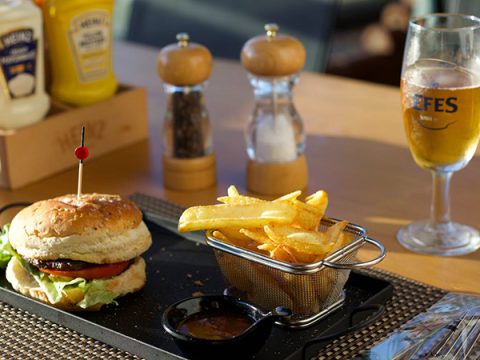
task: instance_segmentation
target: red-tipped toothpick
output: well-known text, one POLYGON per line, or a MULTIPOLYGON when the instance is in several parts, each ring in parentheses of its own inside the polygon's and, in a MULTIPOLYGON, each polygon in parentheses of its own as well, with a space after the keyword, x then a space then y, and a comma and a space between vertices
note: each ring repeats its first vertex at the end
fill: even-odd
POLYGON ((81 145, 75 149, 74 154, 75 152, 75 156, 79 159, 78 178, 77 194, 77 198, 80 198, 82 191, 83 169, 83 164, 84 160, 88 157, 89 153, 88 149, 85 145, 85 128, 86 127, 82 126, 81 133, 81 145))

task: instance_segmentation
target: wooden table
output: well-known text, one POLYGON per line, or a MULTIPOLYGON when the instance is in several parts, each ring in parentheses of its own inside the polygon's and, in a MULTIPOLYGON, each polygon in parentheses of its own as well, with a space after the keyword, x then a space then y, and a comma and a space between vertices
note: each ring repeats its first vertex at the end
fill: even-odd
MULTIPOLYGON (((388 250, 388 256, 378 267, 449 290, 480 293, 480 250, 468 256, 448 258, 417 255, 401 247, 396 240, 396 234, 400 226, 428 216, 431 191, 430 174, 415 165, 407 146, 402 124, 398 89, 324 75, 303 73, 294 94, 294 101, 304 121, 308 136, 306 153, 310 169, 309 190, 325 189, 329 195, 330 203, 327 214, 364 225, 369 231, 370 236, 383 242, 388 250)), ((174 192, 163 189, 161 164, 162 142, 162 121, 165 109, 165 98, 155 68, 157 50, 132 44, 116 44, 116 72, 121 82, 147 87, 149 92, 150 140, 134 145, 85 164, 84 191, 129 194, 140 191, 185 205, 213 203, 217 195, 225 193, 228 185, 234 184, 241 190, 245 191, 245 166, 247 160, 243 136, 245 124, 253 108, 253 96, 242 67, 236 62, 216 60, 211 80, 206 93, 206 100, 213 126, 219 173, 217 187, 195 193, 174 192)), ((468 167, 454 176, 452 186, 452 202, 453 218, 476 227, 480 227, 480 193, 476 188, 480 174, 480 159, 476 156, 468 167)), ((24 200, 33 201, 76 191, 76 168, 15 191, 0 190, 0 204, 24 200)), ((373 251, 362 251, 361 257, 375 256, 373 251)))

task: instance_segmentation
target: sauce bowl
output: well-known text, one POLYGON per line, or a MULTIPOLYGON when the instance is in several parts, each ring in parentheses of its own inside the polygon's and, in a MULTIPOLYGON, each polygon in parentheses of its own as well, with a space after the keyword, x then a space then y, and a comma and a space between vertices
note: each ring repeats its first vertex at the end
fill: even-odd
POLYGON ((274 322, 282 318, 290 317, 291 311, 282 307, 277 307, 273 311, 266 313, 253 305, 230 296, 224 295, 213 295, 188 298, 171 305, 165 311, 162 318, 162 324, 166 332, 170 334, 181 351, 190 359, 247 359, 254 355, 263 345, 269 336, 274 322), (236 336, 232 336, 219 339, 206 339, 186 333, 183 326, 188 318, 197 317, 201 314, 232 313, 251 319, 252 324, 236 336))

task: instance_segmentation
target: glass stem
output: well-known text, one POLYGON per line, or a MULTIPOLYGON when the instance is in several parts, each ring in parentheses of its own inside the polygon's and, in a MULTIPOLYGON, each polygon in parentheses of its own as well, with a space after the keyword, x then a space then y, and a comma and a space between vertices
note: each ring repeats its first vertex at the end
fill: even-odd
POLYGON ((433 183, 433 189, 431 209, 431 221, 432 225, 448 225, 450 222, 450 201, 449 197, 450 183, 452 172, 442 172, 432 171, 433 183))

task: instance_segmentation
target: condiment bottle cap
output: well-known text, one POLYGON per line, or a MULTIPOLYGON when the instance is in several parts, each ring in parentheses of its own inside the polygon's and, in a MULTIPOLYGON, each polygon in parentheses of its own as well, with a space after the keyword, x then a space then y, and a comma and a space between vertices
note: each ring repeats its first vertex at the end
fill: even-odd
POLYGON ((299 40, 291 36, 283 34, 278 34, 279 27, 275 24, 265 24, 266 35, 255 36, 247 41, 244 46, 241 53, 241 60, 244 67, 251 73, 261 76, 285 76, 290 75, 299 71, 304 67, 306 54, 304 46, 299 40))
POLYGON ((176 36, 178 43, 171 44, 162 48, 158 56, 157 63, 157 70, 160 77, 164 82, 174 85, 184 86, 185 85, 193 85, 201 83, 205 81, 209 78, 212 68, 212 56, 207 48, 199 44, 189 42, 189 35, 186 33, 180 33, 176 36))

